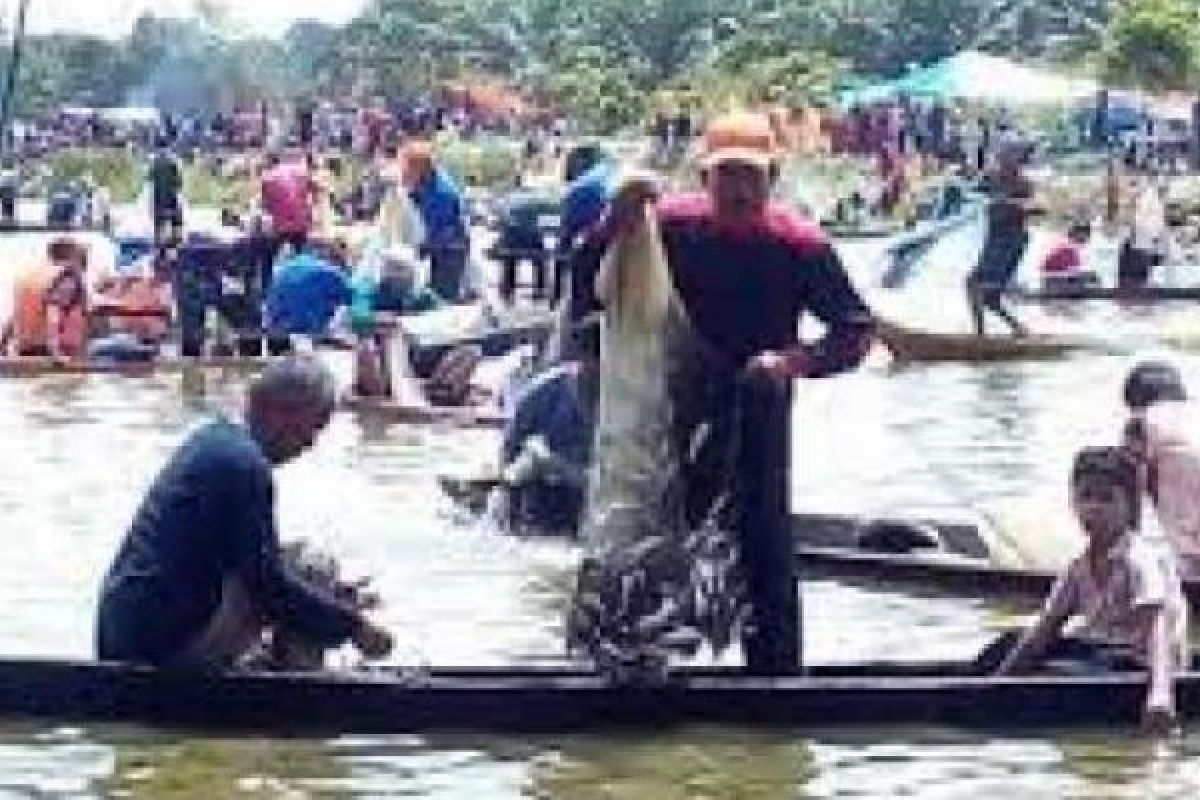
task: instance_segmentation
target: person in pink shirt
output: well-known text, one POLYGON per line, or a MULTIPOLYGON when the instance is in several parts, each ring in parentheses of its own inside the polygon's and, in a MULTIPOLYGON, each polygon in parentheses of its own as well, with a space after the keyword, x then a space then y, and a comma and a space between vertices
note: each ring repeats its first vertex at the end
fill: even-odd
POLYGON ((262 206, 272 222, 272 230, 280 245, 288 242, 297 252, 307 241, 314 225, 314 201, 318 187, 304 159, 299 157, 282 160, 274 154, 267 156, 266 170, 261 177, 262 206))
POLYGON ((1091 226, 1084 222, 1076 222, 1069 227, 1067 235, 1052 247, 1043 260, 1041 266, 1042 287, 1047 290, 1066 289, 1098 285, 1100 281, 1094 272, 1084 269, 1083 249, 1091 238, 1091 226))
POLYGON ((1022 635, 996 671, 1000 675, 1018 674, 1040 666, 1106 671, 1146 671, 1149 675, 1142 722, 1151 732, 1167 732, 1175 721, 1174 677, 1188 668, 1187 606, 1171 552, 1155 538, 1139 532, 1140 496, 1138 465, 1123 447, 1084 448, 1076 457, 1071 476, 1071 502, 1088 544, 1057 581, 1035 625, 1022 635))
POLYGON ((1139 463, 1143 489, 1152 502, 1159 524, 1175 551, 1182 573, 1187 577, 1200 577, 1200 415, 1195 405, 1190 402, 1178 370, 1171 363, 1148 361, 1136 365, 1127 378, 1124 389, 1124 401, 1131 414, 1124 431, 1124 446, 1139 463))

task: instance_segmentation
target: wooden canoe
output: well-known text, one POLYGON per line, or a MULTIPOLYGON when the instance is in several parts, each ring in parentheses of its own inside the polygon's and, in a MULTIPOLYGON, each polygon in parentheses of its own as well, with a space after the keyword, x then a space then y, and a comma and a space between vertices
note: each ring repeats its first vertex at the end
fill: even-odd
POLYGON ((203 357, 199 358, 163 357, 148 361, 88 360, 59 362, 47 357, 0 357, 0 377, 9 378, 60 375, 112 374, 136 376, 168 372, 181 372, 191 369, 239 371, 257 371, 262 369, 272 360, 265 357, 231 357, 203 357))
POLYGON ((450 427, 501 430, 507 422, 503 416, 490 410, 467 407, 414 406, 400 404, 392 400, 356 397, 346 397, 341 402, 341 408, 378 422, 393 424, 426 425, 443 425, 450 427))
MULTIPOLYGON (((928 520, 879 520, 863 516, 813 513, 798 513, 791 518, 797 557, 806 576, 867 585, 965 595, 975 597, 997 597, 1019 599, 1042 599, 1050 592, 1056 576, 1051 573, 997 566, 988 561, 988 549, 977 527, 971 524, 928 520), (937 548, 915 549, 909 552, 882 552, 865 549, 859 545, 860 534, 870 526, 881 522, 901 527, 910 526, 933 531, 941 545, 937 548)), ((465 509, 478 513, 482 512, 489 491, 497 485, 495 481, 441 477, 439 482, 443 492, 465 509)), ((1185 593, 1193 603, 1200 605, 1200 580, 1190 579, 1184 583, 1185 593)))
MULTIPOLYGON (((885 521, 900 526, 906 525, 930 530, 944 549, 958 556, 984 560, 989 552, 976 526, 972 524, 925 520, 882 520, 866 516, 820 513, 793 514, 793 529, 798 540, 808 547, 845 550, 854 547, 861 531, 871 524, 885 521)), ((498 478, 490 477, 463 477, 440 475, 437 480, 440 490, 452 501, 468 512, 477 514, 484 512, 490 492, 501 484, 498 478)))
POLYGON ((53 225, 45 223, 19 223, 7 225, 0 223, 0 235, 54 234, 69 235, 102 234, 107 232, 99 226, 86 226, 70 227, 59 225, 53 225))
MULTIPOLYGON (((967 664, 873 664, 810 667, 804 675, 755 677, 728 670, 694 670, 656 686, 617 686, 594 674, 564 666, 513 668, 439 669, 422 672, 378 671, 362 674, 202 673, 159 670, 107 663, 0 660, 0 718, 52 720, 57 724, 120 723, 195 730, 305 736, 463 731, 506 733, 548 732, 589 734, 604 730, 661 729, 684 725, 720 725, 786 728, 913 725, 997 729, 1098 725, 1132 726, 1138 721, 1145 697, 1145 676, 1135 674, 995 678, 975 675, 967 664)), ((1200 713, 1200 673, 1186 673, 1176 681, 1177 708, 1184 718, 1200 713)))
POLYGON ((1044 334, 1034 334, 1022 336, 1004 336, 925 332, 908 329, 891 323, 880 321, 877 327, 878 337, 898 363, 939 363, 950 362, 983 363, 987 362, 1058 359, 1078 352, 1114 352, 1114 345, 1103 340, 1079 336, 1044 334))
POLYGON ((1175 301, 1200 301, 1200 287, 1175 287, 1153 286, 1136 289, 1122 289, 1098 286, 1069 287, 1032 289, 1016 289, 1010 293, 1014 298, 1022 302, 1033 303, 1098 300, 1138 304, 1175 301))

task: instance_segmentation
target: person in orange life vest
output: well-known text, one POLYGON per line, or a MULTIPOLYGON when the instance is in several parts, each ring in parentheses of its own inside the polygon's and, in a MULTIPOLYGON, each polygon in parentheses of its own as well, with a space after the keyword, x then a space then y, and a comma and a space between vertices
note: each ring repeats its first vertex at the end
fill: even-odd
POLYGON ((13 285, 12 314, 0 337, 0 353, 28 357, 47 356, 62 359, 82 357, 86 348, 87 328, 87 290, 85 280, 87 261, 87 250, 73 239, 65 237, 53 240, 48 247, 46 261, 33 265, 18 275, 13 285))
POLYGON ((129 337, 141 343, 158 345, 167 337, 173 302, 170 271, 166 259, 159 258, 145 262, 135 273, 115 277, 99 288, 100 293, 92 309, 92 315, 107 318, 108 333, 129 337))

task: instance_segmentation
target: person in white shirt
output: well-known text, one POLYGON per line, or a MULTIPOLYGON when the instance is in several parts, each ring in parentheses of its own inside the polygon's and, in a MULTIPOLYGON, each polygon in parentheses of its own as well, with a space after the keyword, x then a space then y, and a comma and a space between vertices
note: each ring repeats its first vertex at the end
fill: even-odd
POLYGON ((1158 361, 1148 361, 1136 365, 1127 378, 1123 394, 1130 416, 1123 433, 1123 445, 1139 464, 1142 489, 1151 500, 1159 523, 1175 552, 1184 576, 1200 578, 1200 410, 1189 399, 1180 374, 1172 364, 1158 361))

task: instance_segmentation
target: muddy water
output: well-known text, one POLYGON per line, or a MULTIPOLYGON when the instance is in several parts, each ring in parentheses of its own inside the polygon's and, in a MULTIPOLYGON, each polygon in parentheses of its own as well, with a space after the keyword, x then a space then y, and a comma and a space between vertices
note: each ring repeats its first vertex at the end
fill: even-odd
MULTIPOLYGON (((658 736, 545 739, 388 737, 301 741, 207 739, 139 729, 0 725, 0 797, 388 797, 491 798, 1066 797, 1089 798, 1195 797, 1200 784, 1200 735, 1160 747, 1108 732, 983 736, 929 729, 776 732, 699 729, 658 736)), ((1131 357, 1083 357, 1047 364, 891 370, 880 362, 849 378, 801 388, 797 402, 795 504, 801 508, 996 517, 1060 507, 1067 462, 1080 443, 1112 440, 1119 417, 1116 389, 1131 357)), ((342 415, 307 458, 279 473, 279 514, 286 537, 306 536, 337 551, 360 570, 374 575, 387 603, 383 618, 398 632, 400 662, 443 664, 511 663, 560 655, 560 620, 575 554, 557 543, 513 543, 457 518, 438 498, 434 477, 439 471, 472 469, 495 450, 494 434, 367 425, 342 415)), ((108 558, 152 474, 183 435, 213 412, 236 406, 240 380, 211 374, 207 380, 68 378, 0 382, 0 651, 8 655, 87 656, 94 591, 108 558)), ((805 589, 807 644, 812 661, 968 656, 1010 615, 981 601, 888 594, 875 588, 810 581, 805 589)), ((968 234, 936 251, 911 290, 899 296, 872 295, 879 306, 907 321, 948 329, 964 325, 956 283, 972 243, 968 234)), ((1100 322, 1107 331, 1187 324, 1186 310, 1162 312, 1150 319, 1101 307, 1082 317, 1035 315, 1039 325, 1073 330, 1100 322)), ((871 286, 876 267, 869 247, 848 252, 863 286, 871 286)), ((1200 386, 1200 362, 1179 357, 1192 382, 1200 386)), ((6 261, 35 244, 0 244, 6 261)))

